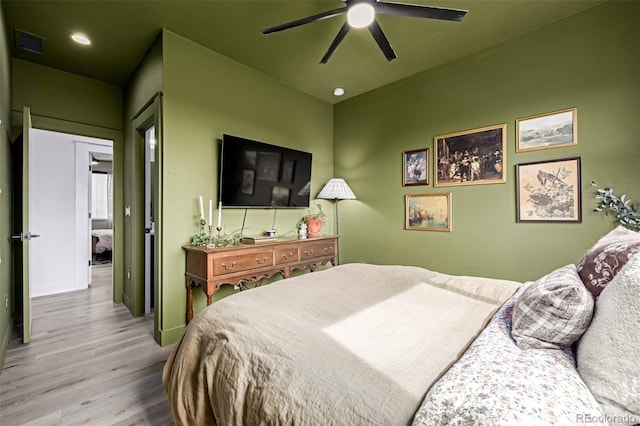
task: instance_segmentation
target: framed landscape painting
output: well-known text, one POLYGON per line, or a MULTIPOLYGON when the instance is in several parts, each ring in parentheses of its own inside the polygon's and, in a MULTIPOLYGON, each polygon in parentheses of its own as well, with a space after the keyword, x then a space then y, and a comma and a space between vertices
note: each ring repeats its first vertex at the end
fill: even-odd
POLYGON ((506 170, 504 166, 506 162, 506 124, 492 126, 438 136, 434 138, 435 153, 434 158, 434 186, 446 186, 502 183, 506 182, 506 170))
POLYGON ((517 203, 517 222, 581 222, 581 166, 580 157, 521 164, 516 165, 517 203))
POLYGON ((451 217, 451 193, 441 193, 437 194, 405 195, 405 229, 410 230, 439 231, 449 232, 452 230, 451 217))
POLYGON ((517 131, 516 140, 516 152, 522 152, 563 147, 577 145, 577 108, 563 110, 524 118, 516 120, 516 127, 517 131))

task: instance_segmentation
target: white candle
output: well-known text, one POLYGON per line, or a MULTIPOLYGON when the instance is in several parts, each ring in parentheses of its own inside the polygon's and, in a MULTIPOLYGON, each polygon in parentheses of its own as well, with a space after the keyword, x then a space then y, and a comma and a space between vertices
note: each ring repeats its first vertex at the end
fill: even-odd
POLYGON ((204 220, 204 214, 203 201, 203 197, 201 196, 200 195, 199 200, 200 216, 201 220, 204 220))
POLYGON ((217 227, 220 228, 221 228, 221 220, 222 208, 222 204, 223 203, 219 202, 218 209, 218 220, 217 227))
POLYGON ((209 202, 209 222, 208 220, 209 225, 212 225, 212 199, 210 199, 209 202))

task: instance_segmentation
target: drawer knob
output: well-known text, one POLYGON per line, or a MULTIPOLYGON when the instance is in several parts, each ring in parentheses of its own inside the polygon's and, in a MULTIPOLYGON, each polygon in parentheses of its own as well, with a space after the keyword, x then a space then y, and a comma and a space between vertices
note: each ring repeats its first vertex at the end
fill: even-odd
POLYGON ((291 259, 293 257, 293 253, 291 252, 288 254, 284 253, 282 254, 282 258, 286 260, 291 259))
POLYGON ((259 264, 263 264, 267 263, 268 258, 265 256, 262 261, 258 258, 256 258, 256 262, 259 264))
POLYGON ((304 253, 306 256, 310 256, 313 255, 314 251, 313 249, 309 250, 305 250, 304 253))
POLYGON ((230 266, 225 263, 222 263, 223 268, 226 270, 230 270, 234 269, 237 263, 235 262, 237 261, 233 261, 230 266))

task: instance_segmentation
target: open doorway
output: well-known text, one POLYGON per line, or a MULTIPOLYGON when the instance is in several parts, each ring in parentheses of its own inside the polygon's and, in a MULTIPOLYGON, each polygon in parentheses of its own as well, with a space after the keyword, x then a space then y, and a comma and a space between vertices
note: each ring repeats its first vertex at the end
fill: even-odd
POLYGON ((111 153, 91 151, 90 156, 91 165, 89 177, 90 205, 90 212, 91 264, 90 287, 111 285, 113 273, 112 269, 113 253, 113 157, 111 153))
POLYGON ((154 209, 153 196, 155 189, 154 183, 157 182, 156 142, 156 129, 154 123, 144 131, 145 159, 144 158, 145 177, 145 196, 144 210, 145 232, 145 270, 144 274, 145 280, 144 298, 145 302, 145 314, 150 314, 154 308, 155 290, 155 231, 154 209))
MULTIPOLYGON (((30 257, 30 281, 32 297, 55 294, 88 288, 91 279, 91 252, 92 248, 90 207, 91 201, 90 181, 87 177, 87 171, 91 169, 91 155, 112 155, 113 141, 38 129, 32 129, 29 150, 29 226, 41 237, 31 242, 30 257)), ((109 277, 109 285, 113 281, 109 277)))

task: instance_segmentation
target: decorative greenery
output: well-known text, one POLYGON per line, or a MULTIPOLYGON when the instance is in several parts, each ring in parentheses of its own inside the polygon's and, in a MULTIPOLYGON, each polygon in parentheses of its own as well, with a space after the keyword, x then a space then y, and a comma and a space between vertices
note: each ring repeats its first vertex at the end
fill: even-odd
POLYGON ((313 213, 312 213, 310 208, 309 210, 309 214, 305 217, 310 217, 315 218, 315 219, 320 221, 324 226, 325 218, 326 220, 326 215, 323 210, 321 205, 317 203, 314 202, 317 212, 313 213))
POLYGON ((240 233, 234 234, 225 234, 212 233, 211 238, 209 238, 209 233, 204 231, 206 223, 204 219, 200 219, 199 224, 199 233, 192 236, 190 246, 205 247, 210 244, 211 244, 217 247, 235 245, 239 243, 244 235, 240 233))
MULTIPOLYGON (((615 215, 615 219, 620 225, 640 233, 640 203, 634 203, 624 194, 619 197, 615 196, 612 188, 598 188, 595 197, 597 204, 594 210, 604 212, 607 217, 610 213, 615 215)), ((591 186, 598 186, 595 182, 591 182, 591 186)))
POLYGON ((209 237, 207 233, 203 232, 201 232, 201 233, 193 235, 190 244, 192 246, 206 246, 209 242, 209 237))
POLYGON ((205 219, 200 219, 198 223, 199 225, 199 233, 192 236, 190 244, 192 246, 206 246, 209 242, 209 236, 204 230, 206 223, 205 219))

